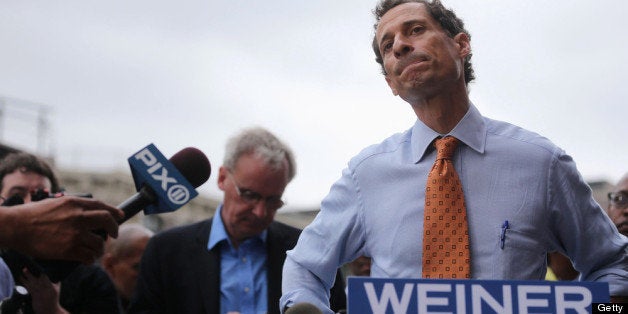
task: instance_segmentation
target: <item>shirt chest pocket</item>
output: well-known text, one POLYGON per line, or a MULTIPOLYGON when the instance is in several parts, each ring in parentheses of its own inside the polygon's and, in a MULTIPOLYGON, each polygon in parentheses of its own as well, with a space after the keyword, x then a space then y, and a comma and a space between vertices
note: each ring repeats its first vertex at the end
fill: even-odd
POLYGON ((495 255, 493 259, 493 273, 492 275, 494 279, 519 279, 523 280, 530 279, 543 279, 546 271, 546 249, 541 240, 542 236, 524 232, 511 225, 509 228, 501 227, 497 229, 495 241, 495 255))

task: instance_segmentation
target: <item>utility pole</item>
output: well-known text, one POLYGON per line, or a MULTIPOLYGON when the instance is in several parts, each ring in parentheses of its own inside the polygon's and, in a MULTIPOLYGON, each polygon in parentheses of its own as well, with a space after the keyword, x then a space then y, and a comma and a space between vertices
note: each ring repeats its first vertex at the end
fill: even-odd
POLYGON ((50 112, 49 108, 41 104, 38 109, 37 116, 37 146, 36 150, 39 155, 46 156, 50 155, 50 147, 46 148, 49 136, 50 126, 48 120, 48 116, 50 112))
POLYGON ((50 158, 52 154, 52 140, 50 120, 50 116, 52 112, 52 108, 47 105, 26 100, 2 96, 0 94, 0 142, 6 144, 17 144, 23 148, 30 149, 39 155, 50 158), (10 140, 5 140, 6 135, 10 140), (22 132, 16 131, 21 129, 22 132), (11 143, 12 139, 15 143, 11 143))

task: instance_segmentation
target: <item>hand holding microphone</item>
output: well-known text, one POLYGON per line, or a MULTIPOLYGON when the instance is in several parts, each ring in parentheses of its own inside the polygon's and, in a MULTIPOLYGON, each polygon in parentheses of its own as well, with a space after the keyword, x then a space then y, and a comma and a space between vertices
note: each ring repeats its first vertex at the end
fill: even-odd
MULTIPOLYGON (((36 276, 42 272, 46 273, 52 282, 58 282, 67 276, 80 262, 86 264, 92 263, 103 254, 104 242, 107 236, 117 237, 118 225, 126 221, 143 209, 161 202, 171 196, 178 202, 178 207, 169 210, 175 210, 186 203, 193 197, 194 189, 206 182, 210 175, 211 169, 208 159, 199 149, 188 147, 178 152, 169 160, 150 160, 156 162, 148 170, 150 175, 162 181, 162 185, 175 193, 171 195, 162 191, 156 191, 147 184, 143 185, 136 194, 115 208, 93 199, 69 196, 49 198, 36 202, 8 207, 3 206, 0 215, 0 224, 15 226, 11 228, 0 228, 0 247, 14 249, 3 253, 3 257, 16 278, 20 277, 23 267, 27 267, 36 276), (190 190, 185 199, 181 199, 184 184, 191 185, 190 190), (177 171, 182 177, 177 180, 186 182, 177 182, 172 173, 177 171)), ((163 157, 154 146, 150 145, 140 152, 152 147, 155 154, 163 157)))

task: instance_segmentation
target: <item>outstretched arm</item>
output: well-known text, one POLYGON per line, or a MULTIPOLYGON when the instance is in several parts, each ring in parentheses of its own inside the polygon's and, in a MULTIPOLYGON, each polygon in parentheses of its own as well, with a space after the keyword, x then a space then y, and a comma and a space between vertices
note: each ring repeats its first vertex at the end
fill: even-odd
POLYGON ((70 196, 63 196, 11 207, 0 207, 0 248, 9 248, 37 258, 63 260, 72 260, 86 263, 93 263, 103 252, 105 238, 92 231, 101 231, 112 237, 117 237, 118 228, 117 219, 121 219, 124 215, 121 210, 105 204, 97 200, 70 196))

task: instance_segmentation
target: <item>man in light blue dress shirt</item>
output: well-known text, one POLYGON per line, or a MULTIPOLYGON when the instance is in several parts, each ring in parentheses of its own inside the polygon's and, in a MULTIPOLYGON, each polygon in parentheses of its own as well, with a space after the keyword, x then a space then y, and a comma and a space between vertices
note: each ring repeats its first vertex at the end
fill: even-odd
POLYGON ((387 82, 394 95, 399 96, 411 105, 418 119, 410 129, 365 149, 352 159, 321 205, 321 210, 312 224, 305 228, 296 247, 289 252, 284 267, 281 309, 300 303, 311 303, 331 314, 325 299, 337 266, 364 255, 372 258, 371 273, 372 277, 422 278, 423 211, 427 176, 437 156, 432 144, 437 137, 453 136, 460 140, 452 161, 462 181, 468 218, 471 256, 471 276, 475 279, 543 279, 546 271, 546 253, 554 251, 562 252, 572 259, 583 280, 609 282, 612 296, 628 296, 628 241, 616 228, 591 196, 591 191, 577 170, 572 158, 544 137, 510 124, 483 117, 469 99, 467 85, 474 77, 471 62, 470 36, 461 20, 439 2, 383 0, 375 10, 377 21, 373 47, 387 82))
POLYGON ((626 173, 608 195, 608 206, 606 210, 608 215, 621 233, 628 236, 628 173, 626 173))
MULTIPOLYGON (((283 205, 282 196, 287 185, 295 175, 296 167, 292 151, 271 133, 262 128, 251 128, 238 133, 227 144, 224 162, 218 172, 218 186, 224 193, 223 203, 218 207, 214 217, 190 225, 174 228, 155 235, 147 245, 142 258, 135 292, 130 305, 129 313, 142 313, 279 314, 279 299, 281 295, 281 273, 287 250, 293 248, 300 234, 300 230, 273 220, 276 212, 283 205)), ((343 278, 337 278, 331 304, 338 310, 345 308, 346 299, 343 289, 343 278)), ((333 275, 339 274, 334 268, 333 275)))

